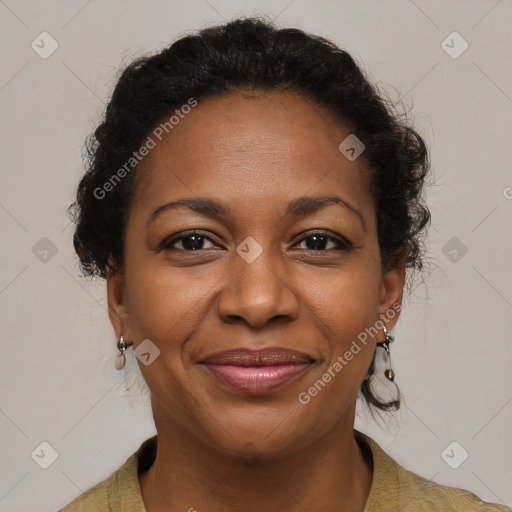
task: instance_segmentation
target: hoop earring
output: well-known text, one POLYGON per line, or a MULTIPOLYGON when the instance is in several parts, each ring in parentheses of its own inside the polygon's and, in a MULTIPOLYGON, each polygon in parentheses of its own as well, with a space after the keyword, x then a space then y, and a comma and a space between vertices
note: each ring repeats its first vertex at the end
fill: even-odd
POLYGON ((391 366, 391 356, 390 351, 389 344, 395 341, 395 337, 387 332, 386 328, 387 327, 383 326, 385 336, 385 340, 376 344, 378 346, 380 346, 385 349, 387 358, 390 367, 385 370, 384 374, 387 379, 393 382, 395 377, 395 373, 391 366))
POLYGON ((117 347, 120 353, 116 356, 115 362, 115 366, 116 370, 122 370, 125 366, 126 362, 126 358, 125 353, 127 346, 122 335, 121 335, 119 340, 117 344, 117 347))

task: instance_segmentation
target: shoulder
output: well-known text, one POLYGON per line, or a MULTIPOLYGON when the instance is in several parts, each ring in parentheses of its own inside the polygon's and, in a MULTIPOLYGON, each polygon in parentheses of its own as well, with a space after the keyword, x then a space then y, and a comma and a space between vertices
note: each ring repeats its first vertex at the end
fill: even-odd
POLYGON ((402 512, 451 512, 455 511, 472 512, 512 512, 511 508, 507 506, 485 502, 472 492, 462 489, 440 485, 403 468, 374 441, 366 435, 356 431, 355 434, 358 441, 366 442, 365 450, 370 450, 373 458, 374 473, 372 485, 365 512, 390 512, 398 510, 402 512))
POLYGON ((115 478, 117 471, 110 476, 85 492, 57 512, 85 512, 91 510, 96 510, 107 511, 112 510, 110 506, 109 491, 113 479, 115 478))
POLYGON ((412 511, 417 512, 443 511, 486 512, 512 512, 511 508, 507 506, 486 502, 482 500, 475 494, 467 490, 452 487, 444 486, 428 480, 405 469, 399 466, 397 471, 401 500, 400 510, 404 512, 412 511))
POLYGON ((144 506, 139 484, 138 473, 146 471, 152 464, 156 457, 158 441, 156 434, 142 443, 136 452, 131 455, 120 468, 104 480, 94 486, 57 512, 90 512, 145 512, 144 506))
POLYGON ((132 454, 122 466, 108 477, 85 492, 57 512, 98 512, 96 511, 107 512, 113 511, 120 512, 143 512, 144 510, 140 493, 137 474, 137 466, 138 460, 136 454, 132 454))

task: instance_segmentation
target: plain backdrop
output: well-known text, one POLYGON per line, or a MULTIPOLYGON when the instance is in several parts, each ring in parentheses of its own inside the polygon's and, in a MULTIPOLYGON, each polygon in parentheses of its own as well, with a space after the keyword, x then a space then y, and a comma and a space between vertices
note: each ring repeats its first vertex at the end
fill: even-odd
POLYGON ((378 424, 360 408, 356 426, 374 438, 399 463, 428 479, 474 491, 486 500, 512 505, 512 444, 510 437, 512 414, 512 269, 511 79, 512 5, 509 1, 432 0, 350 1, 318 0, 229 1, 225 0, 151 1, 50 0, 44 1, 0 0, 0 102, 1 178, 0 201, 1 253, 0 282, 1 343, 0 374, 0 510, 52 512, 115 471, 155 429, 131 350, 125 374, 113 369, 117 344, 107 316, 105 283, 81 278, 71 243, 72 227, 65 214, 82 171, 81 153, 85 138, 98 123, 121 67, 139 54, 160 49, 190 31, 240 15, 265 14, 284 26, 294 26, 331 39, 350 52, 392 101, 403 99, 415 124, 431 148, 432 166, 437 181, 427 195, 433 218, 428 243, 429 264, 423 278, 405 300, 392 351, 393 364, 404 399, 403 410, 378 424), (36 454, 42 451, 52 464, 44 470, 36 454), (465 457, 469 456, 456 470, 451 465, 465 457))

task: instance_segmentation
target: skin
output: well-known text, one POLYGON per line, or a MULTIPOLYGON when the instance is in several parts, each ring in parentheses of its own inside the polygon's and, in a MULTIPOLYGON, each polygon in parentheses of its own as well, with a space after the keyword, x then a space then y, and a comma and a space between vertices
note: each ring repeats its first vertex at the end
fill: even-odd
MULTIPOLYGON (((149 153, 137 171, 136 191, 127 220, 124 272, 110 273, 107 280, 109 313, 116 335, 137 346, 148 338, 160 349, 160 355, 149 365, 138 364, 151 393, 152 408, 159 441, 158 454, 153 466, 138 478, 147 512, 201 511, 363 511, 372 483, 372 461, 365 458, 353 435, 356 397, 369 368, 376 342, 384 341, 382 330, 305 406, 296 398, 318 381, 366 327, 372 326, 396 303, 401 304, 405 270, 403 260, 394 268, 382 274, 374 202, 369 192, 369 175, 364 155, 350 162, 337 147, 351 132, 349 127, 327 111, 300 96, 284 92, 251 93, 238 91, 202 101, 149 153), (242 347, 261 348, 270 346, 286 347, 305 352, 317 361, 299 378, 279 391, 251 396, 229 389, 196 362, 215 352, 242 347), (183 207, 166 210, 148 224, 148 218, 157 207, 177 198, 206 197, 223 203, 231 212, 213 218, 183 207), (345 206, 330 203, 304 217, 285 215, 286 203, 302 196, 339 196, 359 211, 362 218, 345 206), (209 237, 187 252, 179 239, 162 251, 157 249, 169 236, 194 229, 209 237), (330 236, 347 238, 357 249, 341 251, 334 240, 327 238, 319 251, 310 237, 310 230, 326 230, 330 236), (250 235, 264 250, 255 261, 248 263, 236 253, 237 246, 250 235)), ((385 325, 389 332, 398 320, 398 314, 385 325)))

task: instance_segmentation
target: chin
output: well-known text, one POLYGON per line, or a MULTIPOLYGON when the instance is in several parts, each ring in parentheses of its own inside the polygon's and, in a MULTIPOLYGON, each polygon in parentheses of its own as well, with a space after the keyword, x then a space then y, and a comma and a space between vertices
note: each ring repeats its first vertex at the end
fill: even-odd
POLYGON ((275 407, 271 408, 260 407, 246 413, 221 415, 217 409, 214 421, 209 415, 207 429, 212 446, 226 453, 245 459, 252 460, 267 458, 274 458, 291 454, 310 444, 312 432, 315 428, 314 424, 310 425, 308 419, 298 417, 296 411, 286 411, 275 407))

